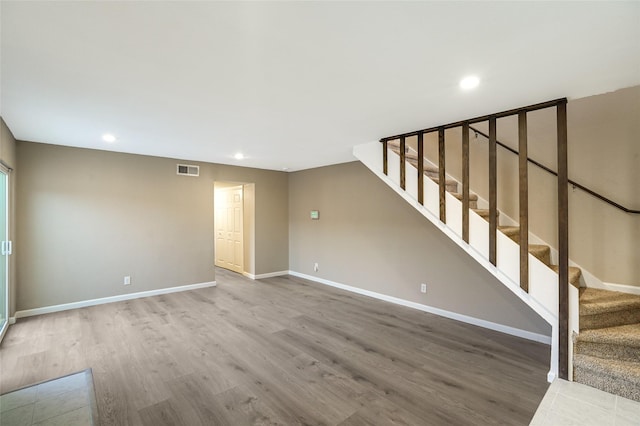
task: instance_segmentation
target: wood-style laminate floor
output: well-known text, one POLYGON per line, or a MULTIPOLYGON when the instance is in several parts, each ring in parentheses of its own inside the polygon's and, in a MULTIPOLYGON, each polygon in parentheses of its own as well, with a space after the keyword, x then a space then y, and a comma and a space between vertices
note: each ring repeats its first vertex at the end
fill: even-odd
POLYGON ((545 392, 550 347, 291 277, 278 277, 255 282, 223 270, 218 270, 216 287, 121 302, 22 319, 10 328, 0 348, 0 393, 87 368, 92 368, 101 425, 342 425, 528 425, 545 392))

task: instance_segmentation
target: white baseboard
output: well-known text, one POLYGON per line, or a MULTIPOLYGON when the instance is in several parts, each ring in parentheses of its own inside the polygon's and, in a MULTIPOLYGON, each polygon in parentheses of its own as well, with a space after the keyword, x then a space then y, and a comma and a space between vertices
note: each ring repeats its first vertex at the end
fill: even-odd
POLYGON ((280 276, 288 275, 290 271, 286 270, 284 271, 280 271, 268 273, 254 275, 247 272, 243 272, 242 274, 246 277, 247 277, 253 280, 260 279, 275 277, 280 276))
POLYGON ((548 371, 547 379, 548 383, 552 383, 555 379, 556 378, 556 374, 555 373, 550 371, 549 373, 548 371))
POLYGON ((178 292, 216 286, 216 281, 180 286, 172 287, 133 293, 75 302, 25 310, 15 312, 15 319, 38 315, 86 307, 115 302, 134 299, 178 292))
POLYGON ((601 287, 606 290, 615 291, 633 294, 640 295, 640 287, 636 286, 603 282, 601 287))
POLYGON ((529 340, 551 345, 551 337, 492 322, 469 316, 414 302, 359 288, 308 275, 293 271, 288 271, 290 275, 327 285, 374 298, 396 304, 412 308, 444 317, 511 335, 529 340))
POLYGON ((16 323, 16 318, 15 316, 13 317, 9 317, 8 322, 9 325, 12 325, 16 323))

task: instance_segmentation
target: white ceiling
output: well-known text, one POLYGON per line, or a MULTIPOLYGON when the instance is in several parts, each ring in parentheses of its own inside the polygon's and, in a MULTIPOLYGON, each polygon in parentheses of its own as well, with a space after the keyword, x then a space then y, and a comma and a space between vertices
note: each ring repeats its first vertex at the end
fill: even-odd
POLYGON ((31 141, 281 170, 297 170, 353 160, 351 147, 382 137, 560 97, 577 98, 640 84, 640 2, 275 2, 30 2, 1 1, 1 114, 17 139, 31 141), (479 89, 465 94, 456 87, 460 78, 473 72, 482 79, 479 89), (119 139, 110 145, 100 139, 104 132, 113 132, 119 139), (248 157, 238 162, 232 156, 240 150, 248 157))

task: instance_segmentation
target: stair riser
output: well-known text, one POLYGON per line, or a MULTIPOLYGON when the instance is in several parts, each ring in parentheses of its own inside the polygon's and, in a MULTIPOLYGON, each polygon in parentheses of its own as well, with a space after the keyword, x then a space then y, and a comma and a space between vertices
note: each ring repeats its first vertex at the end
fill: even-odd
POLYGON ((585 342, 579 341, 574 347, 574 352, 577 354, 582 354, 605 359, 615 359, 625 361, 630 361, 634 362, 640 360, 640 347, 634 347, 607 343, 591 342, 585 342))
POLYGON ((623 311, 607 312, 590 315, 580 315, 579 323, 581 330, 604 328, 632 324, 640 322, 640 310, 637 309, 623 311))
POLYGON ((619 377, 612 377, 584 367, 576 366, 574 369, 574 381, 617 395, 640 402, 640 383, 633 382, 619 377))

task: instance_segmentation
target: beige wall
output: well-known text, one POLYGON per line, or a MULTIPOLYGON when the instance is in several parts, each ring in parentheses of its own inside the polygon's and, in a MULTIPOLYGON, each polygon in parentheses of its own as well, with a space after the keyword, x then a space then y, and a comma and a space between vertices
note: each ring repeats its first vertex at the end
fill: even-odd
POLYGON ((440 231, 360 163, 355 162, 291 173, 289 179, 289 193, 290 241, 289 262, 291 270, 372 291, 541 334, 550 334, 549 326, 505 287, 440 231), (310 210, 320 210, 320 220, 309 219, 310 210), (419 293, 419 287, 422 282, 429 284, 427 295, 419 293), (314 262, 319 262, 319 272, 313 272, 314 262))
MULTIPOLYGON (((16 148, 16 142, 10 130, 0 116, 0 160, 11 168, 9 179, 9 196, 10 200, 9 207, 9 238, 15 240, 16 230, 16 211, 15 207, 17 171, 15 150, 16 148)), ((14 244, 13 250, 15 254, 10 257, 9 264, 9 316, 11 317, 15 314, 16 298, 16 279, 17 275, 16 268, 16 254, 20 249, 14 244)))
POLYGON ((17 309, 23 310, 141 291, 214 281, 214 247, 213 208, 214 180, 254 182, 256 190, 256 271, 262 273, 288 269, 288 252, 287 177, 285 173, 238 167, 189 162, 200 165, 200 177, 176 176, 177 160, 23 142, 17 142, 18 167, 23 171, 18 186, 17 209, 20 220, 17 231, 19 251, 17 309), (123 278, 130 275, 132 286, 123 286, 123 278))
MULTIPOLYGON (((569 178, 629 208, 640 209, 640 142, 640 85, 610 93, 575 100, 568 102, 569 178)), ((625 213, 577 189, 569 188, 570 258, 591 272, 602 281, 640 287, 640 216, 625 213)), ((557 187, 555 177, 533 165, 529 165, 530 211, 530 230, 552 246, 557 248, 557 187)), ((528 135, 529 157, 556 171, 556 159, 555 108, 528 114, 528 135)), ((498 208, 517 221, 518 215, 518 169, 517 156, 498 146, 498 208)), ((480 135, 476 140, 471 132, 471 190, 488 200, 488 141, 480 135)), ((446 170, 460 181, 461 175, 461 131, 451 130, 446 133, 446 170)), ((498 120, 498 140, 517 150, 517 117, 498 120)), ((425 138, 427 157, 437 163, 437 142, 435 134, 425 138)), ((488 134, 487 123, 478 123, 476 127, 488 134)))

